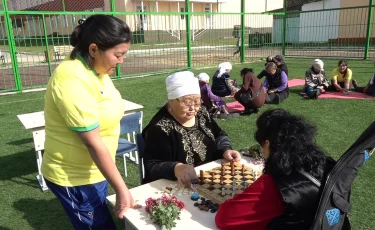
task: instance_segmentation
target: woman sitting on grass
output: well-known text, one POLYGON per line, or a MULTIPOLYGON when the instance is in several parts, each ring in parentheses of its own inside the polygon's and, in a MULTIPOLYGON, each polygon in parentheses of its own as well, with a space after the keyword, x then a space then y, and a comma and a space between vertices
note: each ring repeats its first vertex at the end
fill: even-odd
POLYGON ((326 157, 323 151, 317 146, 315 141, 316 127, 305 119, 281 109, 267 110, 257 119, 255 137, 256 141, 260 144, 262 154, 265 160, 263 175, 241 193, 223 203, 219 207, 215 220, 217 227, 223 230, 268 229, 310 229, 317 210, 321 194, 321 190, 309 179, 301 173, 308 173, 324 184, 326 177, 334 165, 334 160, 326 157))
POLYGON ((212 90, 213 93, 218 96, 223 97, 234 95, 238 90, 236 81, 231 79, 229 74, 232 69, 232 65, 228 62, 224 62, 220 64, 218 69, 215 73, 213 77, 212 90))
POLYGON ((339 61, 338 66, 338 67, 333 70, 331 76, 331 85, 330 90, 333 91, 337 91, 345 93, 348 93, 350 90, 350 84, 352 77, 352 71, 348 66, 348 62, 343 59, 339 61))
POLYGON ((198 77, 201 95, 201 99, 203 104, 207 109, 211 115, 216 116, 220 118, 227 118, 229 114, 226 108, 226 104, 222 99, 221 97, 217 96, 212 93, 211 88, 208 83, 209 83, 209 78, 208 74, 204 73, 200 73, 197 77, 198 77))
POLYGON ((317 99, 320 94, 325 93, 329 86, 329 83, 326 77, 323 67, 324 67, 324 63, 319 59, 315 59, 315 60, 311 67, 306 71, 305 76, 305 86, 304 90, 309 99, 310 98, 317 99))
POLYGON ((236 93, 234 97, 240 104, 244 106, 245 110, 245 114, 257 113, 259 110, 259 108, 263 106, 265 101, 265 92, 262 86, 262 84, 260 80, 254 75, 253 70, 254 69, 252 69, 246 68, 242 69, 240 74, 243 79, 243 84, 240 90, 236 93))
POLYGON ((276 64, 272 62, 268 63, 265 69, 269 74, 266 78, 263 84, 264 91, 266 92, 266 97, 265 102, 268 104, 279 104, 283 101, 289 96, 288 79, 288 78, 285 72, 277 68, 276 64))

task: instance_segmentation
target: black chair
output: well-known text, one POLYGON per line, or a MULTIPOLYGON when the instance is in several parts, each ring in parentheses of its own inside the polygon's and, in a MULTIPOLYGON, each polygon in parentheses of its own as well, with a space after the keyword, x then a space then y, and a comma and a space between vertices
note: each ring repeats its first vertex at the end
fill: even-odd
POLYGON ((144 153, 145 147, 145 141, 141 133, 137 134, 136 135, 136 143, 138 155, 139 168, 140 182, 141 186, 143 184, 144 176, 145 176, 143 160, 144 153))

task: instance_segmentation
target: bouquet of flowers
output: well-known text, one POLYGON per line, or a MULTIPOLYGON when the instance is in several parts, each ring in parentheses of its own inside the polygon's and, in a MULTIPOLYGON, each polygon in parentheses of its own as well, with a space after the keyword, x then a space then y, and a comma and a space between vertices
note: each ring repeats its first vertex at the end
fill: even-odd
POLYGON ((149 197, 146 201, 146 211, 149 215, 151 220, 160 225, 162 230, 170 230, 176 226, 175 220, 179 220, 181 211, 184 207, 184 202, 180 201, 174 196, 169 196, 163 195, 162 197, 155 199, 149 197))

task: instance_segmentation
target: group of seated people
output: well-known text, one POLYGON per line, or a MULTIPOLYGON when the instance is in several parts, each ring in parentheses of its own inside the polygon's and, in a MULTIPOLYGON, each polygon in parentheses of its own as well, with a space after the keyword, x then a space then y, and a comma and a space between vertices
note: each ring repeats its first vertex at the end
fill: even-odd
MULTIPOLYGON (((351 82, 355 91, 367 94, 371 96, 375 96, 375 84, 374 80, 375 76, 372 76, 366 87, 360 87, 355 79, 352 79, 353 72, 349 67, 348 61, 343 59, 338 62, 338 66, 332 71, 331 76, 331 81, 329 82, 326 76, 324 69, 324 65, 323 61, 319 59, 315 59, 311 67, 306 71, 305 76, 305 83, 304 92, 308 98, 312 98, 314 99, 318 98, 320 94, 324 93, 327 91, 335 91, 342 92, 345 94, 349 94, 351 89, 351 82)), ((375 61, 374 64, 375 67, 375 61)))
MULTIPOLYGON (((195 77, 191 71, 178 72, 167 77, 166 86, 168 101, 156 114, 142 132, 145 143, 144 159, 145 175, 143 183, 147 183, 160 179, 176 180, 181 185, 188 187, 199 181, 194 167, 219 159, 240 162, 241 154, 233 149, 229 137, 216 122, 209 110, 213 102, 221 113, 228 113, 221 97, 231 95, 249 110, 256 110, 265 103, 279 103, 288 97, 288 69, 281 56, 267 59, 265 70, 255 77, 252 69, 244 68, 240 73, 244 83, 239 88, 235 81, 231 80, 229 74, 232 67, 229 63, 222 63, 214 75, 212 90, 209 84, 209 76, 204 72, 195 77), (262 85, 260 78, 266 77, 262 85)), ((323 184, 335 163, 333 159, 327 156, 316 144, 316 127, 303 117, 295 115, 283 109, 271 109, 261 114, 256 122, 256 130, 253 136, 261 148, 261 154, 265 161, 262 175, 242 193, 233 197, 220 205, 215 218, 216 226, 221 229, 309 229, 314 219, 322 191, 301 172, 307 173, 316 178, 323 184)), ((327 89, 344 92, 349 90, 352 77, 352 73, 346 60, 340 60, 338 67, 333 70, 331 82, 327 80, 324 70, 324 63, 317 58, 306 72, 304 92, 311 97, 313 92, 324 93, 327 89)), ((375 96, 375 74, 366 87, 359 87, 356 81, 352 81, 355 90, 375 96)))
MULTIPOLYGON (((284 109, 274 109, 266 111, 258 117, 256 124, 255 139, 261 147, 261 153, 265 161, 263 174, 241 194, 237 195, 220 205, 215 220, 217 226, 221 229, 283 229, 308 229, 313 221, 320 197, 320 192, 310 180, 300 174, 302 170, 312 175, 323 183, 332 166, 333 161, 317 146, 315 141, 316 127, 302 117, 294 115, 284 109)), ((219 159, 241 161, 241 154, 233 149, 229 138, 212 117, 205 106, 201 104, 201 87, 193 73, 188 71, 174 73, 166 79, 166 86, 168 101, 156 114, 142 132, 145 141, 144 162, 145 173, 144 184, 160 179, 176 180, 179 184, 189 187, 198 180, 194 167, 219 159)), ((256 89, 265 90, 249 68, 241 71, 245 85, 238 92, 249 91, 249 82, 257 81, 256 89)), ((200 81, 207 80, 207 76, 202 75, 200 81)), ((269 74, 275 74, 278 69, 273 69, 269 74)), ((272 93, 282 92, 287 89, 282 88, 278 91, 272 93)), ((267 64, 271 69, 276 65, 267 64)))
POLYGON ((209 86, 209 76, 205 73, 198 74, 199 83, 201 88, 201 92, 203 104, 207 107, 210 113, 215 115, 220 114, 219 118, 222 118, 238 116, 238 114, 229 114, 226 108, 226 105, 222 98, 223 97, 233 96, 239 103, 243 105, 245 109, 244 114, 248 114, 257 113, 264 104, 279 104, 289 96, 288 79, 288 69, 281 55, 277 55, 276 57, 267 57, 267 62, 265 65, 265 69, 256 77, 252 68, 245 68, 241 70, 240 75, 242 79, 242 85, 239 86, 237 82, 229 77, 233 66, 228 62, 221 63, 213 76, 212 83, 212 87, 209 86), (261 80, 264 76, 266 78, 262 84, 261 80))

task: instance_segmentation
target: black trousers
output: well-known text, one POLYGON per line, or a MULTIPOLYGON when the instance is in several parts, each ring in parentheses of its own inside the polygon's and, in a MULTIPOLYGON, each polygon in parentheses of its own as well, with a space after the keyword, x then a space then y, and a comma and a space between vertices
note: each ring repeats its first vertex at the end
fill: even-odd
MULTIPOLYGON (((328 86, 327 91, 335 92, 338 90, 334 87, 333 82, 332 80, 331 83, 329 87, 328 86)), ((341 88, 345 88, 345 83, 343 82, 337 82, 337 83, 341 88)), ((350 85, 349 88, 350 90, 350 85)))
MULTIPOLYGON (((375 98, 375 85, 372 85, 368 86, 368 88, 366 94, 370 96, 374 96, 375 98)), ((364 93, 364 88, 366 87, 355 87, 355 91, 358 92, 364 93)))
POLYGON ((269 104, 279 104, 286 99, 289 95, 289 90, 288 88, 284 90, 279 92, 268 94, 268 98, 266 94, 266 103, 269 104))

